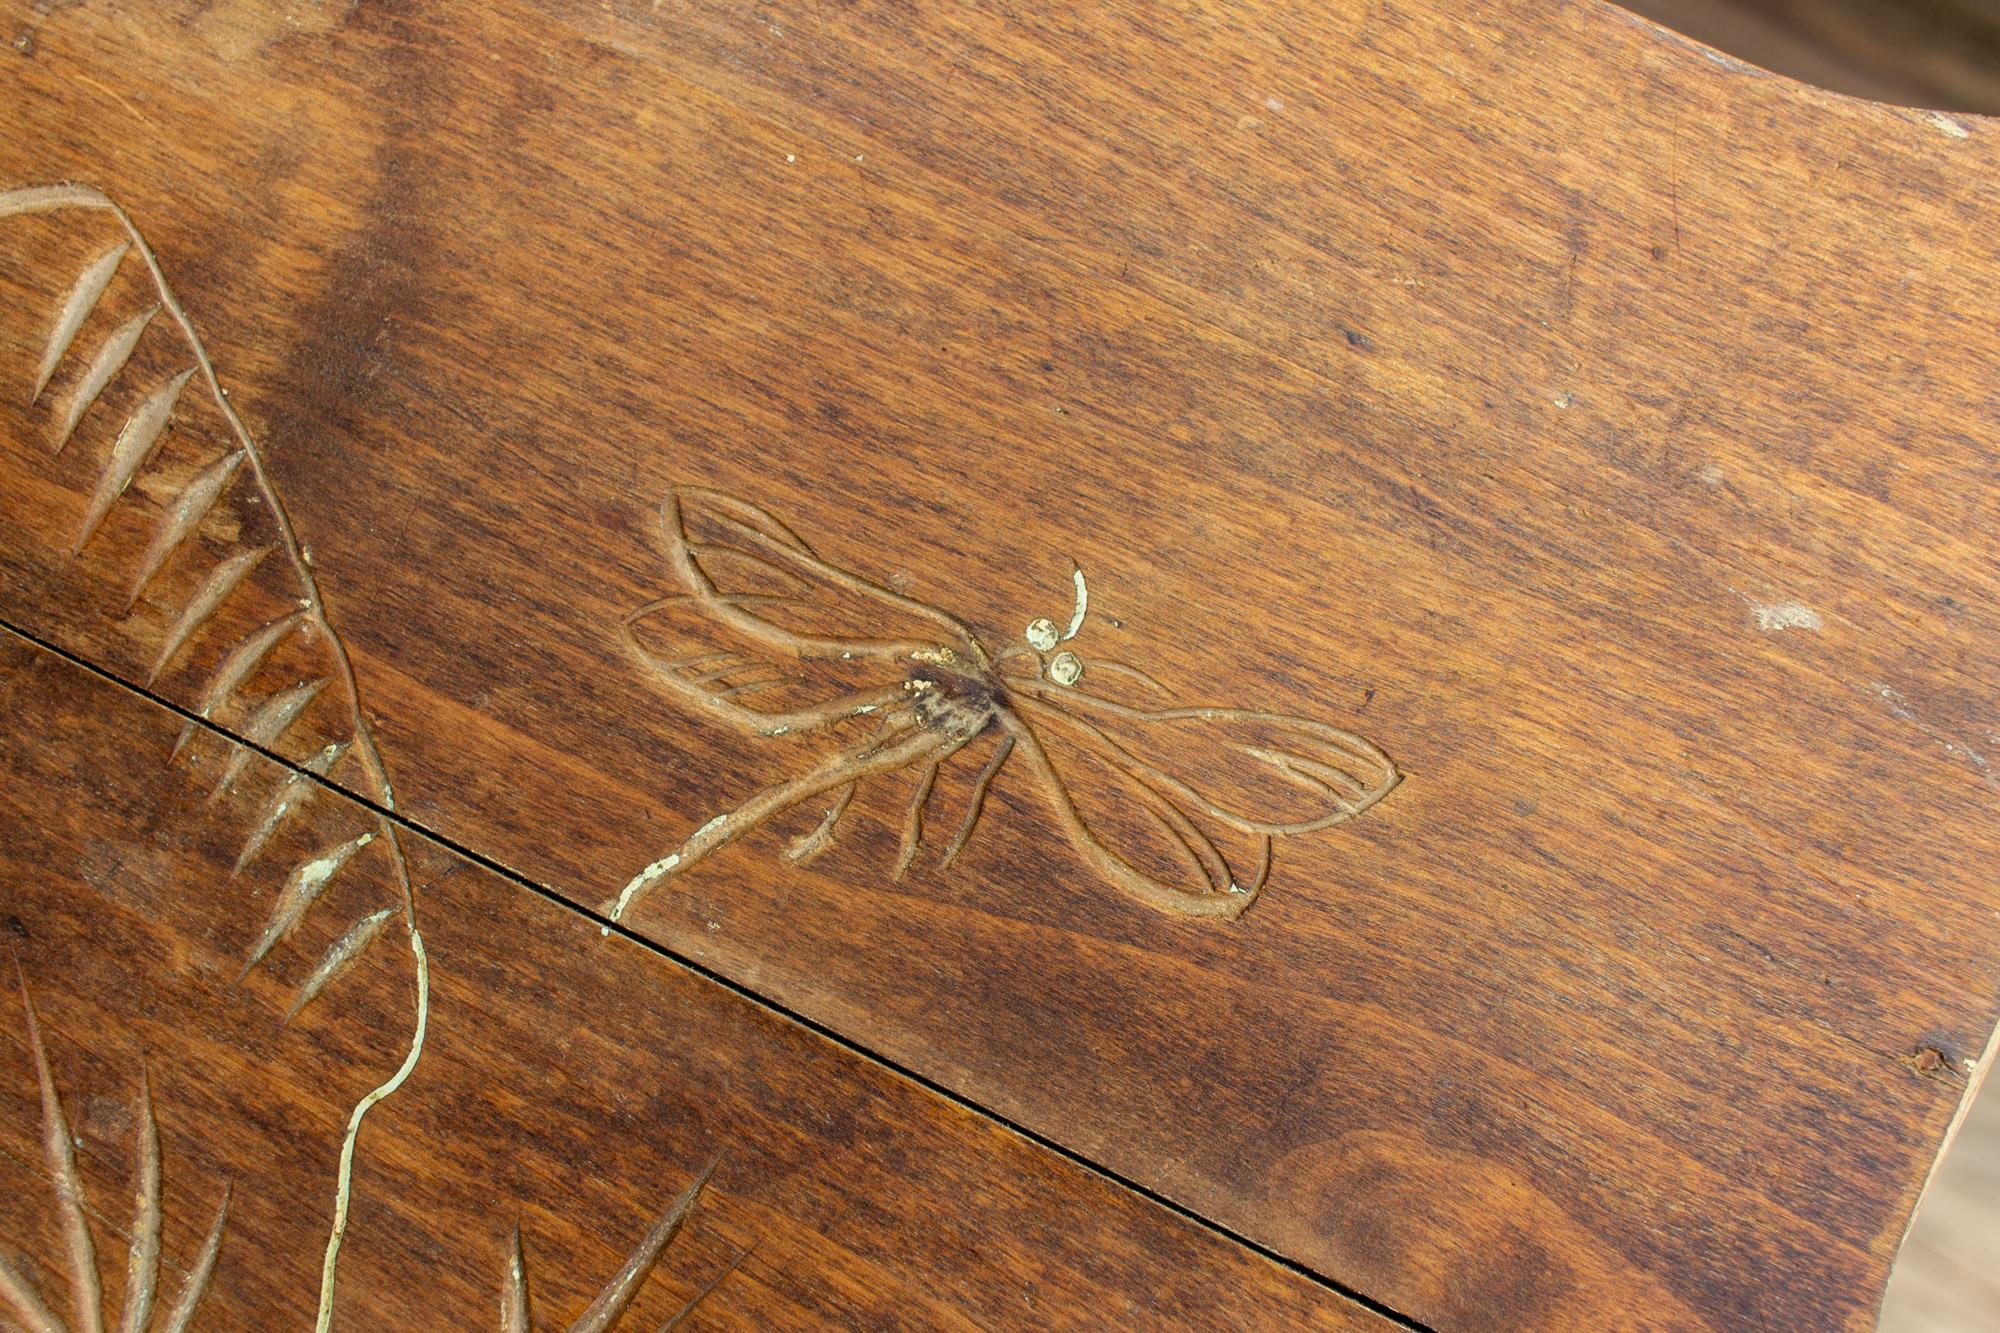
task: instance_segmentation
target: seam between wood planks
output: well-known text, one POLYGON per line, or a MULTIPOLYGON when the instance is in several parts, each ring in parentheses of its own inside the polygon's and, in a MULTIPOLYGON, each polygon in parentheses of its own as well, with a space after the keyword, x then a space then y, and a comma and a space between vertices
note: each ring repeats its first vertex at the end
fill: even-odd
POLYGON ((921 1073, 662 944, 638 934, 517 871, 265 747, 247 741, 222 726, 0 616, 0 630, 212 734, 251 751, 340 798, 361 806, 405 831, 433 843, 604 931, 616 934, 770 1014, 802 1029, 922 1090, 1200 1228, 1258 1256, 1414 1333, 1435 1333, 1430 1327, 1365 1293, 1207 1217, 1155 1189, 1100 1164, 1074 1150, 935 1081, 921 1073))

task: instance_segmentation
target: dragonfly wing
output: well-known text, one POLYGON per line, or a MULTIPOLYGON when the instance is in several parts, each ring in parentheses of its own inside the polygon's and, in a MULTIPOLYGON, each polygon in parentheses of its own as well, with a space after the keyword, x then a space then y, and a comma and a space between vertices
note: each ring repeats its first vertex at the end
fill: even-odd
POLYGON ((797 534, 764 509, 718 491, 685 486, 670 493, 661 510, 661 542, 680 591, 638 608, 624 619, 626 644, 662 691, 740 729, 771 735, 817 729, 853 717, 889 711, 907 701, 903 683, 912 654, 952 652, 983 662, 982 652, 967 626, 937 608, 904 596, 824 561, 797 534))
POLYGON ((878 657, 816 658, 772 648, 764 637, 745 633, 737 625, 714 614, 712 602, 680 594, 644 605, 625 617, 624 644, 654 686, 675 701, 739 730, 767 736, 815 731, 848 719, 904 709, 908 702, 899 667, 878 657))
POLYGON ((1216 708, 1139 708, 1039 680, 1010 682, 1016 733, 1079 850, 1106 876, 1149 905, 1181 913, 1234 917, 1262 890, 1275 838, 1322 829, 1355 817, 1384 798, 1399 779, 1391 760, 1360 736, 1306 718, 1251 710, 1216 708))
POLYGON ((984 657, 969 629, 955 617, 822 560, 803 539, 763 508, 716 490, 682 486, 671 493, 662 507, 662 534, 668 560, 687 595, 699 601, 712 617, 784 654, 849 660, 905 656, 914 651, 947 647, 983 663, 984 657))

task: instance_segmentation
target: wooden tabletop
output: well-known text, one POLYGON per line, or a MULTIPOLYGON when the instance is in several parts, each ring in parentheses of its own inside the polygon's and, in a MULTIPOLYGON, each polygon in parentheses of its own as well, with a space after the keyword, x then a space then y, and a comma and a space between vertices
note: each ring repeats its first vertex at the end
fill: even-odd
POLYGON ((1602 4, 882 5, 219 4, 12 8, 0 174, 0 922, 21 978, 0 1013, 0 1320, 90 1330, 153 1298, 159 1327, 285 1327, 809 1327, 1862 1328, 2000 1022, 1997 770, 2000 131, 1989 121, 1849 101, 1758 72, 1602 4))

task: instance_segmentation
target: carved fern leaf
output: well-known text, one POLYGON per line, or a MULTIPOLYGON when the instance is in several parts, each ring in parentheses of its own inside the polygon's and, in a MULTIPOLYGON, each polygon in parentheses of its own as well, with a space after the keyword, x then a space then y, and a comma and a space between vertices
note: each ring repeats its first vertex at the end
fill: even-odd
MULTIPOLYGON (((21 386, 30 404, 41 402, 72 362, 78 367, 62 406, 48 409, 53 452, 65 450, 122 381, 135 379, 137 403, 117 425, 78 517, 71 552, 88 558, 97 535, 120 506, 156 506, 151 541, 123 582, 128 591, 118 614, 137 615, 142 597, 176 564, 203 570, 162 631, 145 679, 150 686, 180 665, 191 665, 202 677, 193 710, 200 719, 233 718, 237 744, 225 760, 213 796, 230 797, 257 750, 284 750, 320 699, 339 696, 346 716, 316 724, 333 735, 305 771, 322 778, 343 753, 355 753, 365 794, 385 810, 393 808, 390 787, 358 702, 346 649, 324 614, 317 582, 253 439, 228 399, 202 341, 168 283, 161 263, 123 208, 89 187, 66 185, 0 191, 0 219, 33 214, 73 215, 84 226, 112 225, 113 236, 71 278, 52 312, 32 383, 21 386), (222 417, 234 442, 223 453, 200 464, 157 505, 134 488, 155 464, 180 414, 197 399, 222 417), (296 608, 219 644, 207 633, 266 570, 281 571, 296 608), (278 680, 258 694, 260 681, 286 646, 322 657, 323 670, 305 679, 278 680), (139 311, 115 322, 108 310, 122 277, 144 288, 139 311), (142 366, 163 361, 175 368, 148 381, 142 366), (251 541, 244 533, 275 526, 275 540, 251 541)), ((289 937, 324 886, 370 838, 320 847, 294 869, 245 966, 246 973, 289 937), (330 868, 316 881, 306 872, 316 865, 330 868)), ((327 988, 382 932, 384 913, 373 909, 356 920, 322 959, 292 1004, 292 1015, 327 988)), ((309 796, 314 783, 294 773, 261 803, 236 869, 252 861, 309 796)), ((389 851, 409 929, 415 930, 414 902, 401 843, 392 821, 384 817, 378 831, 389 851)), ((190 721, 168 759, 177 758, 198 728, 190 721)))

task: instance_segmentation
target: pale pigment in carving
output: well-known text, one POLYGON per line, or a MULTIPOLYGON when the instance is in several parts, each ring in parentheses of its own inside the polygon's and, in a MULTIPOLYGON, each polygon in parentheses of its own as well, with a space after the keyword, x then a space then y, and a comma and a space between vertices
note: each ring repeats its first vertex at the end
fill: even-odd
POLYGON ((241 873, 245 866, 253 860, 291 815, 304 807, 319 788, 312 777, 326 778, 349 749, 349 742, 342 741, 327 745, 300 769, 287 774, 268 798, 231 871, 232 877, 241 873))
POLYGON ((397 911, 395 907, 385 907, 355 922, 327 951, 306 981, 300 985, 293 1002, 282 1021, 288 1024, 358 959, 362 956, 397 911))
POLYGON ((326 887, 353 856, 375 840, 376 832, 370 831, 302 863, 289 875, 274 904, 265 929, 236 979, 239 985, 276 945, 294 930, 326 887))
POLYGON ((719 491, 690 487, 675 490, 663 507, 664 550, 682 590, 639 607, 624 622, 626 644, 665 693, 745 733, 763 737, 829 733, 871 714, 875 729, 702 825, 679 848, 642 869, 605 908, 619 921, 645 893, 795 806, 829 792, 835 799, 818 825, 792 843, 787 855, 802 861, 825 851, 858 783, 907 769, 916 776, 894 868, 900 877, 913 864, 923 841, 926 811, 944 764, 988 735, 997 737, 942 860, 951 863, 973 835, 993 782, 1012 756, 1023 755, 1061 830, 1092 870, 1149 906, 1182 915, 1234 918, 1265 887, 1273 839, 1328 828, 1369 810, 1395 787, 1399 776, 1389 759, 1363 737, 1310 719, 1256 710, 1121 702, 1080 688, 1087 670, 1160 695, 1160 682, 1136 668, 1057 647, 1078 637, 1088 616, 1089 587, 1081 568, 1073 568, 1074 607, 1063 632, 1045 616, 1029 622, 1022 641, 992 655, 961 620, 828 563, 767 510, 719 491), (1129 823, 1122 834, 1103 830, 1134 813, 1151 822, 1139 836, 1178 869, 1138 865, 1129 823), (1247 840, 1254 874, 1237 875, 1217 839, 1247 840), (689 622, 663 644, 647 641, 657 621, 679 614, 689 622), (1110 814, 1085 815, 1090 802, 1110 814))

